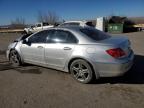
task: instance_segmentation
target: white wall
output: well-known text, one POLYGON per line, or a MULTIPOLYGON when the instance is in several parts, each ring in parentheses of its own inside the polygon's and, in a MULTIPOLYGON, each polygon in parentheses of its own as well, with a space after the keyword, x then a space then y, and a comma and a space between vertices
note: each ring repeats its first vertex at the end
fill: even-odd
POLYGON ((97 21, 96 24, 96 29, 100 30, 101 31, 105 31, 105 22, 104 17, 99 17, 101 18, 97 18, 96 21, 97 21))

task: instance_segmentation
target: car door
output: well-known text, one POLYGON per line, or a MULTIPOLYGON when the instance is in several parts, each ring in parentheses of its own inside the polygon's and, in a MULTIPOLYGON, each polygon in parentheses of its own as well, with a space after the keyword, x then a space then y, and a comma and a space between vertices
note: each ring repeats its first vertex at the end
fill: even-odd
POLYGON ((49 38, 45 46, 45 58, 46 64, 50 67, 52 67, 60 69, 64 68, 66 61, 71 55, 72 51, 73 51, 76 44, 77 44, 77 40, 73 34, 68 31, 60 30, 54 30, 52 34, 51 32, 48 37, 49 38))
POLYGON ((44 49, 47 35, 47 31, 43 31, 39 32, 35 34, 34 34, 28 38, 28 43, 26 44, 22 44, 20 50, 21 50, 24 61, 30 63, 42 65, 45 64, 44 55, 44 49))

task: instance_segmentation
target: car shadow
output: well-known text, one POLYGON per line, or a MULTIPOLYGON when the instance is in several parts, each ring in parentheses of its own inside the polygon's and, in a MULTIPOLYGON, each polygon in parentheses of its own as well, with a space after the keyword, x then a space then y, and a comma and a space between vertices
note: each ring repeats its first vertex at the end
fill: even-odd
POLYGON ((0 71, 3 71, 12 69, 17 68, 21 68, 19 67, 13 67, 10 65, 12 64, 6 61, 2 61, 1 63, 0 61, 0 71))
POLYGON ((12 64, 8 62, 10 61, 4 61, 0 62, 0 71, 14 70, 23 74, 41 74, 42 72, 41 73, 40 69, 33 65, 29 64, 25 64, 22 66, 14 67, 11 65, 12 64))
POLYGON ((0 61, 0 65, 2 63, 9 63, 9 61, 0 61))
POLYGON ((5 55, 6 53, 6 51, 0 50, 0 55, 5 55))
POLYGON ((22 74, 41 74, 42 72, 43 71, 39 71, 41 70, 37 68, 31 68, 27 69, 26 67, 26 69, 22 68, 16 68, 13 70, 15 70, 21 73, 22 74))
POLYGON ((101 78, 98 80, 94 81, 95 84, 102 84, 107 83, 114 84, 118 83, 127 84, 144 84, 144 71, 143 66, 144 68, 144 56, 140 55, 135 55, 133 67, 127 72, 122 76, 120 77, 101 78))
MULTIPOLYGON (((144 56, 140 55, 135 55, 134 62, 134 64, 132 68, 122 76, 120 77, 113 77, 101 78, 97 80, 93 81, 92 85, 93 84, 103 84, 107 83, 114 84, 144 84, 144 68, 143 70, 144 64, 144 56)), ((11 64, 7 61, 3 61, 1 62, 0 63, 0 71, 12 70, 10 69, 12 69, 17 71, 23 74, 31 74, 29 73, 34 74, 40 74, 42 73, 39 68, 35 67, 34 65, 26 64, 24 66, 20 67, 15 67, 11 66, 11 64)))

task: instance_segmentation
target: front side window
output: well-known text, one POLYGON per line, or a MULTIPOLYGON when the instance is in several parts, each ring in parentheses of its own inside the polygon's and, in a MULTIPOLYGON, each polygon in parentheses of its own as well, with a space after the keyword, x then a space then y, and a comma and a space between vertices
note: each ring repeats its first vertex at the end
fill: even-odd
POLYGON ((33 35, 28 39, 30 41, 28 42, 35 43, 45 43, 48 35, 48 31, 43 31, 39 32, 33 35))

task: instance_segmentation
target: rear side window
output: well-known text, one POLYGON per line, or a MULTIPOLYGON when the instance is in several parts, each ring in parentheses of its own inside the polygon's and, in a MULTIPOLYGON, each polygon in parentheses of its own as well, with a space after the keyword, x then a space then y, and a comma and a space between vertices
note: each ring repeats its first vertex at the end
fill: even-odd
POLYGON ((59 30, 55 31, 56 32, 52 35, 51 35, 49 40, 51 40, 48 42, 53 43, 77 43, 77 40, 70 32, 61 30, 59 30))
POLYGON ((91 39, 94 40, 98 41, 106 39, 110 37, 109 35, 105 33, 95 29, 87 28, 82 28, 84 29, 80 29, 80 31, 91 39))
POLYGON ((75 37, 75 36, 70 33, 69 34, 66 41, 68 42, 66 43, 77 43, 78 41, 75 37))
POLYGON ((56 43, 65 43, 66 41, 66 39, 68 35, 66 32, 60 31, 55 31, 54 35, 51 37, 51 42, 56 43))

